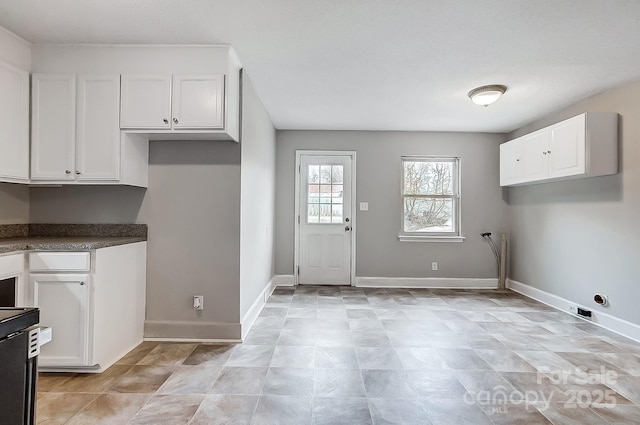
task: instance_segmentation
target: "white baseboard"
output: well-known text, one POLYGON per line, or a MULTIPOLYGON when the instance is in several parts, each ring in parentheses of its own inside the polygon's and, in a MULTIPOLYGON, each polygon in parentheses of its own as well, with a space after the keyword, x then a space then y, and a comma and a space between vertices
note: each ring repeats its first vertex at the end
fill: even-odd
POLYGON ((241 320, 241 338, 244 339, 262 310, 268 299, 276 288, 275 279, 275 275, 268 283, 255 300, 251 306, 243 316, 241 320))
POLYGON ((409 278, 401 277, 397 278, 387 277, 356 277, 356 287, 374 287, 421 288, 458 289, 496 289, 498 285, 498 278, 409 278))
POLYGON ((275 284, 275 286, 295 286, 295 279, 294 275, 273 275, 275 276, 271 279, 275 284))
MULTIPOLYGON (((496 289, 498 285, 498 278, 416 278, 394 277, 356 277, 355 287, 372 287, 421 288, 456 289, 496 289)), ((277 286, 294 286, 295 280, 293 275, 275 275, 273 280, 277 286)))
POLYGON ((570 314, 569 306, 575 306, 587 309, 592 311, 592 319, 586 319, 579 316, 574 316, 613 332, 640 342, 640 325, 616 317, 609 314, 594 310, 590 308, 523 283, 509 279, 507 281, 507 287, 512 290, 549 306, 570 314))

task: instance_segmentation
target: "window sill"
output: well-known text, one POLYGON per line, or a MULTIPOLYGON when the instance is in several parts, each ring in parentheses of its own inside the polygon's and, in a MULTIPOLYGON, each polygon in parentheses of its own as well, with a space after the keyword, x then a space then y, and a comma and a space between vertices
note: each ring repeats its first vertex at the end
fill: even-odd
POLYGON ((438 236, 416 235, 399 235, 398 240, 402 242, 464 242, 465 237, 461 236, 438 236))

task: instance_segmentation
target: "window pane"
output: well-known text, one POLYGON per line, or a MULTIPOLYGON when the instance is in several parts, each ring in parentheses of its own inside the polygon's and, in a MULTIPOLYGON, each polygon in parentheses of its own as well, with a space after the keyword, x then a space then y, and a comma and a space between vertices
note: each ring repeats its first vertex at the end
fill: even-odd
POLYGON ((321 183, 331 183, 331 165, 324 165, 320 166, 320 175, 321 183))
POLYGON ((321 204, 320 207, 320 223, 331 223, 331 205, 329 204, 321 204))
POLYGON ((343 206, 341 205, 332 205, 332 223, 342 223, 343 221, 343 206))
POLYGON ((331 189, 331 185, 320 185, 320 203, 331 203, 332 195, 331 189))
POLYGON ((342 204, 343 202, 343 185, 339 184, 335 184, 337 185, 332 185, 332 203, 337 204, 342 204))
POLYGON ((310 184, 308 186, 308 203, 319 203, 319 199, 320 195, 319 193, 320 189, 320 185, 310 184))
POLYGON ((308 207, 308 214, 307 222, 310 223, 318 223, 319 221, 319 205, 317 204, 309 204, 308 207))
POLYGON ((404 161, 404 194, 433 195, 449 195, 453 194, 454 182, 454 163, 448 161, 444 162, 434 161, 404 161))
POLYGON ((453 202, 452 199, 434 199, 414 198, 404 197, 404 232, 454 232, 453 202))
POLYGON ((336 184, 336 183, 340 184, 343 183, 343 166, 341 165, 335 165, 333 166, 332 167, 332 183, 336 184))
POLYGON ((308 174, 308 182, 311 183, 319 183, 319 173, 320 173, 318 165, 309 165, 308 174))

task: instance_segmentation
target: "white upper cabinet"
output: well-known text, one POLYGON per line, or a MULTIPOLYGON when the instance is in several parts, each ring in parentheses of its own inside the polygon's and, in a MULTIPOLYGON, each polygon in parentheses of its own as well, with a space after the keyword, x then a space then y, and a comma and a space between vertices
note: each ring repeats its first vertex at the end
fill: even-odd
POLYGON ((77 76, 77 128, 76 161, 75 172, 77 180, 119 180, 120 150, 119 109, 120 103, 120 75, 107 75, 105 76, 77 76))
POLYGON ((617 152, 618 138, 618 117, 617 113, 595 112, 588 112, 505 143, 500 146, 500 186, 520 185, 578 178, 617 174, 618 169, 618 156, 617 152))
POLYGON ((26 182, 29 178, 29 73, 0 60, 0 122, 2 126, 2 132, 0 136, 0 177, 0 181, 19 182, 26 182))
POLYGON ((120 124, 121 128, 134 129, 171 129, 171 77, 164 75, 123 75, 121 89, 121 113, 120 124))
POLYGON ((32 137, 31 160, 31 180, 74 180, 75 170, 75 128, 76 84, 74 75, 42 74, 32 74, 32 137))
POLYGON ((224 128, 224 75, 173 75, 173 128, 224 128))
POLYGON ((92 184, 126 184, 146 187, 146 172, 148 168, 148 142, 121 134, 119 122, 120 108, 120 74, 98 75, 80 75, 32 74, 32 110, 31 177, 32 183, 92 184))
POLYGON ((121 129, 177 130, 224 129, 224 75, 181 75, 165 76, 123 75, 121 90, 121 129))

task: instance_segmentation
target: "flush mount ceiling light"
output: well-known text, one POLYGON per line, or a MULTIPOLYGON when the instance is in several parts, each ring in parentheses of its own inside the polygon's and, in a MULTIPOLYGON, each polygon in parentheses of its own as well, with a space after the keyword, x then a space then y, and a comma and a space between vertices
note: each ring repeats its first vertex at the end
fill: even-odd
POLYGON ((472 102, 478 105, 487 106, 497 101, 506 91, 507 87, 503 85, 488 85, 475 88, 468 93, 468 95, 472 102))

